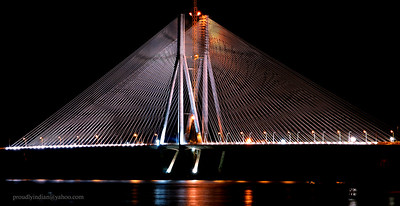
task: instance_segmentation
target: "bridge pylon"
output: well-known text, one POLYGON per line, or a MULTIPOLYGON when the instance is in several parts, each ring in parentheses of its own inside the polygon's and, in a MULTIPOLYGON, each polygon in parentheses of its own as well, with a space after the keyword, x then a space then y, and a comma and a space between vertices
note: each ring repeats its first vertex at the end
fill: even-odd
POLYGON ((202 15, 198 24, 192 26, 201 28, 196 30, 199 31, 200 38, 193 37, 193 41, 202 41, 198 44, 193 42, 193 46, 199 45, 199 50, 195 49, 194 51, 199 51, 200 55, 192 53, 193 62, 194 62, 193 66, 198 68, 191 68, 192 74, 197 71, 197 78, 191 78, 187 61, 185 43, 185 15, 181 14, 179 18, 178 32, 177 64, 175 64, 175 69, 171 86, 170 93, 160 140, 160 144, 165 144, 165 137, 169 121, 170 113, 174 94, 175 86, 178 85, 178 108, 177 112, 178 118, 178 135, 179 144, 187 144, 192 132, 192 125, 194 125, 196 143, 207 142, 208 133, 208 121, 209 105, 208 96, 209 94, 208 89, 210 84, 216 111, 219 127, 219 134, 223 141, 222 125, 220 113, 220 109, 215 82, 209 55, 208 19, 208 15, 202 15), (202 81, 201 112, 201 125, 198 111, 199 105, 196 104, 196 100, 198 96, 198 89, 200 81, 202 81), (186 91, 190 105, 190 111, 185 114, 185 96, 184 92, 186 84, 186 91), (201 61, 201 64, 195 64, 196 61, 201 61), (188 121, 184 121, 186 117, 188 121))

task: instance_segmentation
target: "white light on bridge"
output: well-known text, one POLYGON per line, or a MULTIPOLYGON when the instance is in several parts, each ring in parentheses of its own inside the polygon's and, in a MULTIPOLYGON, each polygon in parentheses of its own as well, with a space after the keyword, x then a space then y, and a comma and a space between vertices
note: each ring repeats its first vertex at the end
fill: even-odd
POLYGON ((192 169, 192 173, 195 174, 197 174, 198 170, 198 167, 196 167, 192 169))

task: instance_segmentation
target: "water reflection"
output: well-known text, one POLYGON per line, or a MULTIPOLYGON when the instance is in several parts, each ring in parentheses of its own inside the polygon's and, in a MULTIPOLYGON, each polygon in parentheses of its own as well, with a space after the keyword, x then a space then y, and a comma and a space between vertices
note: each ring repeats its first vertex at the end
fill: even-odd
POLYGON ((358 188, 349 188, 349 205, 347 206, 357 206, 357 200, 355 199, 357 195, 358 190, 356 189, 358 188))
POLYGON ((203 194, 208 192, 203 189, 206 187, 197 187, 196 185, 192 185, 183 192, 187 194, 186 195, 187 200, 190 205, 202 205, 204 204, 202 196, 203 195, 207 196, 209 194, 203 194))
POLYGON ((67 195, 80 195, 84 196, 84 200, 78 200, 68 201, 72 203, 91 204, 110 202, 115 202, 115 204, 124 205, 328 205, 335 205, 352 206, 363 205, 364 202, 370 203, 369 197, 376 200, 375 205, 396 205, 400 192, 394 192, 387 196, 374 197, 373 195, 362 195, 363 188, 354 188, 341 184, 326 185, 284 181, 280 182, 272 181, 212 180, 113 180, 86 180, 38 179, 34 180, 18 179, 6 181, 9 196, 8 203, 19 204, 24 204, 24 202, 13 202, 13 195, 39 195, 44 194, 67 195))
POLYGON ((389 197, 389 206, 395 206, 396 205, 395 202, 395 197, 389 197))
POLYGON ((133 205, 137 205, 139 202, 138 203, 139 196, 138 196, 139 194, 138 189, 137 187, 133 187, 132 192, 132 203, 133 205))
POLYGON ((349 206, 357 206, 357 201, 354 199, 349 199, 349 206))
POLYGON ((133 205, 140 205, 144 204, 143 193, 152 193, 153 203, 147 199, 147 203, 157 205, 229 205, 278 204, 278 205, 296 202, 303 204, 309 203, 310 199, 319 199, 317 198, 309 198, 310 195, 314 196, 319 194, 312 193, 314 189, 310 190, 310 186, 313 187, 316 185, 290 183, 286 182, 277 182, 263 181, 259 182, 243 181, 234 181, 216 180, 212 181, 198 180, 184 180, 174 181, 170 180, 168 181, 160 181, 142 182, 134 185, 136 190, 132 190, 133 205), (292 196, 293 192, 298 195, 294 198, 292 196))
POLYGON ((246 189, 245 191, 244 198, 244 202, 246 206, 248 206, 252 205, 253 201, 253 196, 252 192, 254 192, 250 189, 246 189))
POLYGON ((166 201, 168 197, 167 198, 167 194, 166 185, 158 185, 154 190, 154 201, 155 205, 167 205, 167 203, 166 201))
POLYGON ((212 205, 218 203, 223 203, 231 201, 226 195, 225 185, 220 181, 216 182, 212 181, 188 180, 186 181, 168 181, 170 182, 158 181, 154 182, 154 204, 157 205, 183 204, 186 205, 212 205))

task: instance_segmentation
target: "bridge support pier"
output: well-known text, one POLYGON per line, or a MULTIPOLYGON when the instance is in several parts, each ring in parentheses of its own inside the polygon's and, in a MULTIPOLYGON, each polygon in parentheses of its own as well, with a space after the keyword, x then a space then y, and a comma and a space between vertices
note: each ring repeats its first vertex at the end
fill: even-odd
POLYGON ((225 156, 225 151, 222 151, 222 152, 219 164, 218 168, 218 172, 221 173, 222 173, 222 169, 225 156))
POLYGON ((167 174, 171 173, 173 167, 177 158, 179 152, 179 148, 178 150, 176 150, 175 154, 170 164, 169 165, 168 169, 166 171, 167 174))
POLYGON ((193 174, 197 174, 198 170, 199 162, 201 154, 201 149, 194 149, 194 153, 195 159, 194 168, 193 166, 192 172, 193 174))

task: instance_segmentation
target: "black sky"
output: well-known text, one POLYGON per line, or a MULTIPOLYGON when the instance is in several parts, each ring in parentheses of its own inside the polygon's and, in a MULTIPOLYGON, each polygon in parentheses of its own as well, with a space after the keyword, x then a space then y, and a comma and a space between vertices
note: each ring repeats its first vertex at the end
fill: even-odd
MULTIPOLYGON (((12 5, 3 5, 1 17, 1 50, 3 123, 1 146, 8 144, 8 138, 14 141, 32 129, 103 75, 149 39, 179 14, 190 10, 191 5, 190 1, 146 1, 127 4, 111 3, 47 3, 39 4, 35 2, 29 4, 18 2, 12 5)), ((387 124, 393 129, 400 124, 399 93, 400 85, 398 72, 399 68, 399 14, 394 4, 361 2, 361 4, 337 3, 292 3, 284 1, 273 3, 266 1, 212 1, 198 0, 199 8, 217 22, 264 52, 387 124)))

